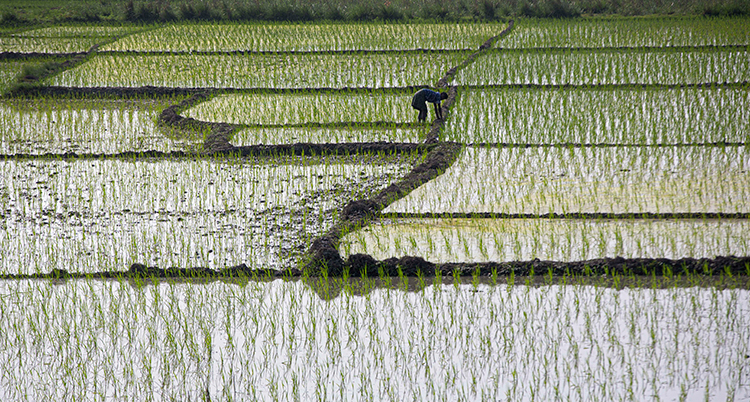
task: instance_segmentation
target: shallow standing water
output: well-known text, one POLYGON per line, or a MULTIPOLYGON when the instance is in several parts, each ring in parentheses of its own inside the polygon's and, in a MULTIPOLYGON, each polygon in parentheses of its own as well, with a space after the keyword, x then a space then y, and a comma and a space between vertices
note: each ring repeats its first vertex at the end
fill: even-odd
POLYGON ((415 292, 360 284, 355 288, 330 287, 313 279, 309 283, 284 281, 193 284, 163 282, 156 285, 123 281, 1 282, 0 365, 5 368, 0 379, 0 395, 7 400, 97 400, 114 399, 165 400, 228 399, 345 401, 357 399, 394 401, 411 400, 653 400, 741 400, 750 397, 750 374, 747 369, 750 346, 750 294, 744 289, 690 288, 612 288, 578 285, 434 285, 415 292))

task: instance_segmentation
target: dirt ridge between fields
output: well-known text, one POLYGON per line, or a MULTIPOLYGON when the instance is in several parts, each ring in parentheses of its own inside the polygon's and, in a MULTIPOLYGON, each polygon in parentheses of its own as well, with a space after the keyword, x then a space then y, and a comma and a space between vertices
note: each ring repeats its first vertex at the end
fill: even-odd
POLYGON ((727 220, 750 219, 750 213, 712 212, 685 212, 663 213, 646 212, 630 213, 560 213, 526 214, 480 212, 471 212, 467 213, 457 212, 447 212, 445 213, 391 213, 383 214, 383 218, 404 219, 438 219, 442 218, 453 219, 546 219, 601 220, 651 220, 674 219, 705 220, 727 220))
POLYGON ((160 51, 146 51, 124 50, 120 51, 110 50, 97 52, 97 54, 104 55, 143 55, 147 56, 154 55, 162 55, 175 56, 186 55, 190 56, 199 55, 218 55, 237 56, 246 55, 250 56, 259 55, 344 55, 411 54, 458 53, 471 52, 473 48, 455 49, 414 48, 412 49, 358 49, 336 50, 274 50, 262 51, 240 50, 212 50, 188 51, 182 50, 178 51, 174 50, 160 51))
MULTIPOLYGON (((607 258, 568 262, 538 260, 503 262, 471 263, 450 263, 434 264, 417 257, 390 258, 379 262, 367 255, 356 254, 350 256, 340 273, 329 272, 328 276, 349 277, 410 277, 433 276, 483 277, 584 276, 594 277, 609 276, 638 276, 667 277, 696 275, 709 276, 750 276, 750 257, 722 256, 711 258, 685 258, 677 259, 655 258, 607 258)), ((303 277, 307 275, 305 271, 298 269, 277 270, 273 269, 252 269, 243 264, 221 269, 214 269, 203 267, 161 269, 136 263, 131 265, 127 271, 111 271, 84 273, 72 273, 65 270, 55 269, 48 273, 22 274, 0 274, 0 280, 23 280, 112 279, 116 280, 129 279, 192 279, 197 280, 229 278, 238 279, 265 279, 303 277)))

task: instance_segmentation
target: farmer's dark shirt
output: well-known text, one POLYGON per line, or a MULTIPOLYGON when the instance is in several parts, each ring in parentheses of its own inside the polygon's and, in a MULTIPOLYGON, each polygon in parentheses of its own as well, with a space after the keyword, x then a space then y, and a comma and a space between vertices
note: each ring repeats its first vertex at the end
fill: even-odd
POLYGON ((425 88, 420 90, 415 94, 412 103, 412 107, 419 108, 418 104, 424 105, 424 102, 428 102, 433 103, 440 105, 441 99, 441 93, 434 91, 425 88))

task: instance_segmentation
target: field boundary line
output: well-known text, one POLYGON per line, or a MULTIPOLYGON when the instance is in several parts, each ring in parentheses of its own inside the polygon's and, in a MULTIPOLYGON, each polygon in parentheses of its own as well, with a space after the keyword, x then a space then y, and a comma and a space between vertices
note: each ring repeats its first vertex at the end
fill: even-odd
MULTIPOLYGON (((2 96, 12 96, 17 92, 23 92, 28 89, 37 87, 42 80, 55 75, 63 71, 77 66, 85 62, 91 56, 96 53, 99 47, 116 41, 137 32, 141 32, 156 28, 156 27, 148 29, 143 29, 133 32, 123 33, 119 35, 107 36, 102 37, 103 41, 93 45, 85 52, 69 53, 63 54, 73 56, 61 62, 52 62, 44 64, 45 68, 44 72, 38 76, 34 77, 24 77, 19 75, 9 91, 2 96)), ((49 56, 55 56, 55 53, 50 53, 49 56)))
POLYGON ((681 212, 665 213, 643 212, 621 213, 587 213, 583 212, 573 213, 548 213, 542 214, 520 213, 465 212, 423 213, 409 213, 396 212, 382 214, 380 218, 387 219, 502 219, 513 220, 536 219, 565 220, 661 220, 676 219, 699 220, 743 220, 750 219, 750 212, 743 213, 721 212, 681 212))
MULTIPOLYGON (((750 276, 750 257, 722 256, 711 258, 684 258, 678 259, 656 258, 606 258, 567 262, 539 260, 500 262, 452 263, 431 263, 419 257, 407 256, 378 261, 365 254, 352 254, 342 266, 341 273, 332 276, 357 278, 362 277, 421 277, 425 276, 458 277, 543 277, 547 276, 562 277, 572 276, 597 277, 635 276, 644 277, 666 277, 698 275, 705 276, 750 276)), ((293 268, 282 270, 249 268, 244 264, 218 269, 202 267, 181 268, 175 267, 163 269, 135 263, 126 271, 105 271, 84 273, 72 272, 62 269, 54 269, 48 273, 22 274, 0 274, 0 280, 74 280, 81 279, 154 281, 164 279, 193 280, 197 281, 231 279, 263 280, 268 279, 306 277, 308 272, 293 268)))
POLYGON ((511 32, 514 26, 514 20, 510 20, 507 27, 497 35, 486 40, 479 48, 479 50, 468 56, 468 58, 458 65, 449 69, 443 77, 438 80, 436 87, 440 88, 444 88, 448 87, 448 83, 453 80, 457 72, 471 64, 483 53, 491 49, 492 45, 498 40, 511 32))
POLYGON ((53 86, 25 87, 4 96, 9 97, 58 96, 97 96, 136 97, 184 95, 188 96, 203 93, 207 93, 213 96, 227 94, 302 94, 310 92, 371 93, 411 93, 423 88, 429 88, 429 85, 416 85, 412 86, 374 88, 370 87, 343 87, 339 88, 327 87, 285 88, 267 88, 263 87, 251 88, 219 88, 215 87, 197 88, 144 86, 138 87, 75 87, 53 86))
POLYGON ((721 51, 742 50, 746 51, 750 50, 750 43, 743 45, 708 45, 686 46, 621 46, 599 47, 548 47, 518 48, 496 47, 487 50, 492 52, 501 53, 564 53, 568 52, 573 53, 577 52, 586 53, 608 53, 613 52, 652 53, 675 52, 706 51, 721 51))
POLYGON ((21 52, 0 52, 0 61, 25 59, 30 58, 47 58, 45 57, 54 58, 52 57, 68 58, 87 54, 84 52, 74 52, 52 53, 28 52, 29 53, 21 52))
POLYGON ((470 143, 466 144, 467 147, 480 148, 482 147, 487 148, 669 148, 692 147, 737 147, 746 146, 746 142, 728 142, 718 141, 720 142, 700 143, 682 143, 666 144, 656 143, 652 144, 602 143, 560 143, 540 144, 518 143, 470 143))
POLYGON ((461 89, 468 89, 472 90, 481 89, 546 89, 551 90, 560 89, 583 90, 629 89, 683 89, 687 88, 706 89, 713 89, 736 88, 745 89, 750 87, 750 81, 739 81, 735 82, 714 82, 696 83, 662 84, 630 83, 617 84, 613 83, 607 84, 535 84, 529 83, 523 84, 519 83, 507 84, 475 85, 461 85, 461 89))
POLYGON ((309 55, 351 55, 408 54, 434 54, 457 53, 468 53, 475 49, 470 48, 456 49, 435 49, 415 48, 413 49, 368 49, 334 50, 284 51, 286 50, 273 51, 230 50, 222 51, 212 51, 208 50, 202 51, 141 51, 125 50, 121 51, 109 50, 96 52, 99 55, 138 55, 151 56, 194 55, 198 56, 203 55, 252 56, 261 55, 298 55, 302 56, 309 55))

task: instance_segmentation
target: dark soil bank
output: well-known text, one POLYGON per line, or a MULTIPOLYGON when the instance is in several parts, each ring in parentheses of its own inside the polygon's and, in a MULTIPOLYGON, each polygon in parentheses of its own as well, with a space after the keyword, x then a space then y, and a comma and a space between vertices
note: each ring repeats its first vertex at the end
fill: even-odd
MULTIPOLYGON (((561 262, 536 260, 509 262, 433 264, 417 257, 392 258, 378 262, 368 255, 356 254, 347 259, 317 272, 331 277, 381 277, 456 276, 505 277, 513 275, 526 277, 550 275, 555 276, 648 276, 665 277, 694 275, 717 276, 750 276, 750 257, 723 257, 696 259, 692 258, 676 259, 640 259, 608 258, 574 262, 561 262)), ((1 275, 0 279, 71 279, 84 278, 107 279, 171 279, 254 278, 277 278, 300 277, 306 273, 298 269, 279 270, 267 269, 251 269, 243 264, 218 270, 200 267, 192 268, 166 268, 150 267, 140 264, 133 264, 126 272, 70 273, 64 270, 55 270, 46 274, 18 275, 1 275)), ((320 250, 330 250, 329 245, 323 245, 320 250)), ((326 242, 325 238, 320 238, 318 242, 326 242)))

